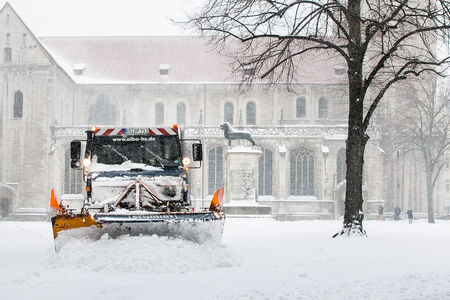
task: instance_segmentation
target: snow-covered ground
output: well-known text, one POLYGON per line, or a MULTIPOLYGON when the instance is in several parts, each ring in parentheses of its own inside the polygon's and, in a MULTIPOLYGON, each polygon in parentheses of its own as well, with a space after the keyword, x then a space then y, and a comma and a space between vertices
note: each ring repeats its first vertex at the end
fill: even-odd
POLYGON ((97 241, 73 240, 67 243, 57 255, 54 251, 50 223, 14 222, 0 222, 0 299, 224 299, 450 299, 450 221, 439 221, 435 224, 428 224, 424 221, 417 221, 410 225, 407 221, 366 221, 365 225, 369 238, 346 238, 332 239, 331 235, 340 229, 341 221, 312 221, 280 222, 270 219, 241 219, 227 218, 222 245, 211 243, 198 244, 180 239, 152 236, 131 237, 127 236, 115 240, 105 237, 97 241))

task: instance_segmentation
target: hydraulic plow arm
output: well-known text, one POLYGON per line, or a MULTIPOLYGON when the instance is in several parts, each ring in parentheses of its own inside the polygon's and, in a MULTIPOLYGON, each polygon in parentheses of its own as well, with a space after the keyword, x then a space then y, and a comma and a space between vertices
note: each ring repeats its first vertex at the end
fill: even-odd
POLYGON ((145 183, 139 180, 137 180, 133 183, 129 184, 126 188, 114 203, 113 207, 117 207, 121 202, 122 200, 126 198, 131 191, 131 190, 135 189, 136 197, 135 205, 138 210, 142 205, 141 194, 141 188, 142 186, 147 193, 150 198, 150 199, 158 205, 162 205, 162 202, 151 190, 145 183))

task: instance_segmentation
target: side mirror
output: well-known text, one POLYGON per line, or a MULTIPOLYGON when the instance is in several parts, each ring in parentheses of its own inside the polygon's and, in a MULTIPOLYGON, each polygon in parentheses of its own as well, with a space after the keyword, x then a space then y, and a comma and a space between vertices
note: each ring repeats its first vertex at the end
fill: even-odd
POLYGON ((77 169, 80 168, 80 164, 81 148, 81 142, 79 141, 72 141, 70 145, 71 164, 71 168, 77 169))
POLYGON ((195 143, 193 144, 192 145, 192 155, 193 161, 202 161, 203 159, 203 155, 202 144, 200 143, 195 143))

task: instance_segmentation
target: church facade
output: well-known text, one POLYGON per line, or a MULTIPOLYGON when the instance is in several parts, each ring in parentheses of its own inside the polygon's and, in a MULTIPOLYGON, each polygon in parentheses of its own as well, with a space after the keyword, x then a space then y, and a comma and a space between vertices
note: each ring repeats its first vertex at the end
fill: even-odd
MULTIPOLYGON (((223 186, 227 179, 225 170, 227 145, 219 125, 226 121, 236 128, 249 132, 261 148, 257 178, 258 203, 271 207, 272 215, 279 219, 331 219, 340 217, 343 213, 345 188, 345 150, 347 107, 346 88, 343 65, 336 59, 317 59, 302 66, 302 75, 289 91, 284 84, 271 85, 260 81, 244 88, 225 57, 211 50, 202 38, 187 36, 159 37, 79 37, 37 38, 10 5, 6 4, 0 11, 0 44, 2 48, 0 93, 1 107, 1 175, 0 196, 4 214, 12 218, 38 218, 47 215, 51 187, 61 199, 81 199, 81 173, 70 169, 70 140, 83 138, 85 130, 93 125, 111 127, 145 127, 177 124, 183 128, 186 137, 201 139, 204 146, 204 163, 201 169, 193 171, 191 179, 191 194, 196 206, 207 206, 215 190, 223 186)), ((376 216, 379 204, 391 207, 401 202, 404 196, 392 193, 390 188, 392 176, 404 176, 392 172, 394 168, 382 147, 382 133, 373 125, 365 159, 364 182, 364 208, 367 216, 376 216)), ((437 193, 437 213, 446 214, 445 183, 437 193)), ((426 199, 420 196, 409 204, 418 212, 426 213, 426 199)), ((411 182, 403 188, 417 188, 417 182, 411 182)))

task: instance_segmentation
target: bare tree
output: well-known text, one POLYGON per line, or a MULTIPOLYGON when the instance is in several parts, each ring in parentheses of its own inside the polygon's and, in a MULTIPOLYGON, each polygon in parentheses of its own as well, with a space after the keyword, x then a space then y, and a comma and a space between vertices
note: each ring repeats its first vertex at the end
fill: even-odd
POLYGON ((316 54, 338 55, 347 67, 349 104, 348 111, 348 134, 346 144, 346 189, 344 222, 342 231, 336 235, 354 232, 365 235, 362 225, 363 218, 362 209, 362 179, 365 147, 369 139, 367 132, 372 117, 380 101, 388 90, 396 83, 427 72, 439 73, 438 67, 449 61, 449 58, 437 59, 435 48, 437 37, 448 38, 450 23, 450 5, 448 0, 259 0, 210 0, 199 13, 190 17, 190 24, 207 36, 219 47, 227 48, 227 40, 232 39, 240 40, 239 47, 235 47, 237 69, 251 66, 253 71, 251 79, 268 79, 272 82, 280 81, 295 82, 296 68, 300 67, 299 60, 312 52, 316 54))
MULTIPOLYGON (((405 92, 404 98, 406 105, 402 109, 397 112, 399 117, 395 121, 396 125, 397 137, 394 142, 406 151, 404 152, 417 151, 422 155, 424 160, 426 184, 426 192, 428 207, 428 223, 434 223, 433 191, 437 180, 442 169, 445 164, 445 158, 446 152, 450 150, 450 118, 449 114, 450 104, 450 90, 447 88, 437 95, 435 88, 431 89, 425 86, 424 82, 420 81, 414 85, 409 85, 405 92)), ((434 86, 434 81, 430 83, 434 86)))

